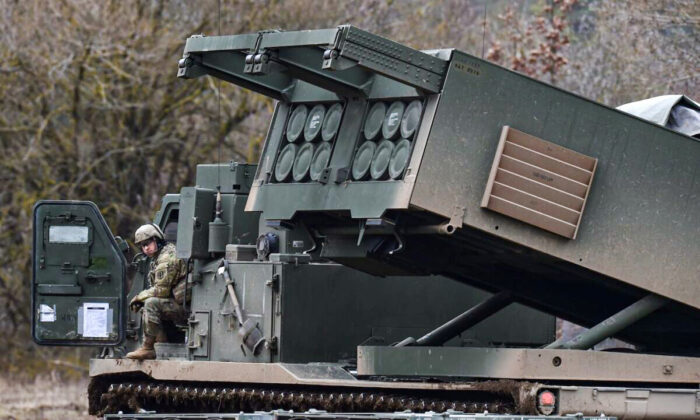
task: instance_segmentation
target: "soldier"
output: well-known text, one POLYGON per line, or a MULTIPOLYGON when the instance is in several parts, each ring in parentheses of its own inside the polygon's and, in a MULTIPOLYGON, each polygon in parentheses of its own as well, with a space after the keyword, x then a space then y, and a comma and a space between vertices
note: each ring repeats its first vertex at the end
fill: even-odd
POLYGON ((154 343, 168 341, 162 326, 163 321, 185 322, 186 316, 183 304, 187 270, 186 264, 181 260, 177 258, 174 244, 165 242, 163 232, 156 224, 147 224, 138 228, 135 234, 135 242, 145 255, 151 258, 150 269, 148 275, 149 284, 151 287, 141 292, 130 301, 130 308, 136 313, 143 305, 143 343, 141 348, 127 354, 127 358, 140 360, 147 359, 155 359, 154 343))

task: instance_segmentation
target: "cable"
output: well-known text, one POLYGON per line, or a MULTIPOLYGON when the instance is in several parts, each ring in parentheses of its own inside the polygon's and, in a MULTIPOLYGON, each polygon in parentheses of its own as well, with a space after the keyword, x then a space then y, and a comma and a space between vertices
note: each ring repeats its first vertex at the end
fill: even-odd
POLYGON ((486 27, 488 0, 486 0, 484 3, 484 13, 483 17, 482 36, 482 49, 481 56, 482 60, 484 58, 485 46, 485 37, 486 27))

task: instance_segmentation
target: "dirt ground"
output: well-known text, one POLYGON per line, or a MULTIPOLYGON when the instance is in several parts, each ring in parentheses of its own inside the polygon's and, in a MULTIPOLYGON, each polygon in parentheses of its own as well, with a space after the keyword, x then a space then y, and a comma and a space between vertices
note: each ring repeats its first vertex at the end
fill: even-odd
POLYGON ((67 382, 54 377, 48 376, 44 377, 38 377, 33 381, 13 381, 0 376, 0 419, 25 420, 56 420, 60 419, 93 420, 98 418, 87 414, 87 389, 88 379, 67 382))

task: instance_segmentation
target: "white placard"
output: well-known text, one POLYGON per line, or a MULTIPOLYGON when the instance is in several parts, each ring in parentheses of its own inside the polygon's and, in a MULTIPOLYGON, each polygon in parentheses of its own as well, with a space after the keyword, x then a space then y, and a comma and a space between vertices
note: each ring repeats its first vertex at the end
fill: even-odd
POLYGON ((49 243, 88 243, 89 235, 89 228, 86 226, 49 226, 49 243))
POLYGON ((44 304, 40 304, 39 314, 40 316, 40 322, 56 322, 56 312, 55 305, 52 307, 48 305, 44 304))
POLYGON ((84 303, 83 308, 83 337, 87 337, 104 338, 108 337, 108 321, 109 303, 84 303))

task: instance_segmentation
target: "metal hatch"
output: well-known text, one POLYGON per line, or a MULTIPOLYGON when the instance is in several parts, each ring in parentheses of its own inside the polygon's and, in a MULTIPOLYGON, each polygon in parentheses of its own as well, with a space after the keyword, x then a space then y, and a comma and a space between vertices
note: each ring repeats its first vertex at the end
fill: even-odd
POLYGON ((115 239, 95 204, 91 202, 69 201, 40 201, 34 206, 33 229, 33 274, 31 286, 32 302, 32 335, 36 343, 43 345, 69 345, 96 346, 115 345, 122 341, 124 334, 124 314, 126 261, 115 239))

